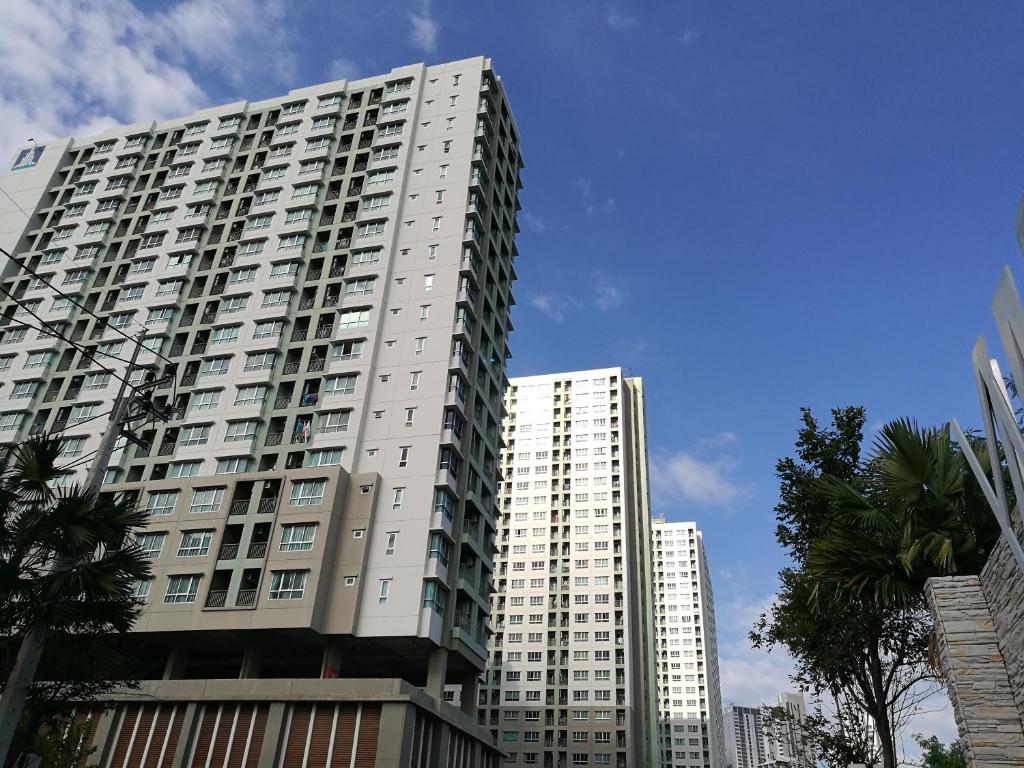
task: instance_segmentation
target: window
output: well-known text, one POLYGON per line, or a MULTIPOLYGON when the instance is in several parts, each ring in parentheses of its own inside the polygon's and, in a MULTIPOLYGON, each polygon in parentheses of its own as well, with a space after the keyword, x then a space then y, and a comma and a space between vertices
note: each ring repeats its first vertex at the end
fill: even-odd
POLYGON ((265 401, 267 388, 262 385, 256 385, 252 386, 243 386, 238 388, 234 403, 235 406, 253 405, 262 405, 265 401))
POLYGON ((405 420, 404 424, 406 427, 410 427, 414 425, 415 413, 416 409, 415 407, 405 408, 405 420))
POLYGON ((0 431, 8 431, 18 429, 24 419, 25 414, 18 412, 0 413, 0 431))
POLYGON ((344 447, 338 448, 324 449, 311 452, 310 457, 310 466, 316 467, 325 466, 337 466, 341 465, 344 452, 344 447))
POLYGON ((396 168, 389 168, 374 171, 369 174, 367 178, 367 186, 372 186, 386 184, 394 181, 396 173, 396 168))
POLYGON ((245 421, 236 421, 228 423, 224 438, 225 442, 244 441, 249 441, 255 438, 258 425, 258 421, 251 420, 245 421))
POLYGON ((339 314, 339 328, 348 328, 363 327, 369 325, 369 319, 370 309, 354 309, 344 311, 339 314))
POLYGON ((185 462, 175 462, 171 463, 168 473, 168 478, 184 478, 198 476, 202 462, 200 461, 187 461, 185 462))
POLYGON ((276 352, 259 352, 257 353, 251 353, 247 354, 246 361, 243 372, 253 372, 273 369, 276 357, 276 352))
POLYGON ((391 579, 380 579, 379 584, 378 603, 382 604, 386 603, 390 593, 391 579))
POLYGON ((280 599, 302 599, 308 571, 291 570, 287 571, 273 571, 268 598, 273 600, 280 599))
POLYGON ((281 236, 277 250, 281 251, 302 249, 306 241, 307 237, 305 233, 281 236))
POLYGON ((147 532, 136 535, 135 543, 140 549, 143 557, 150 559, 156 559, 160 555, 166 534, 162 532, 147 532))
POLYGON ((168 322, 172 319, 174 311, 173 307, 162 307, 158 308, 150 309, 147 317, 145 321, 146 325, 168 322))
POLYGON ((197 575, 188 575, 170 576, 167 589, 164 598, 164 604, 183 603, 191 603, 195 602, 198 592, 201 576, 197 575))
POLYGON ((438 216, 432 218, 432 228, 431 226, 432 231, 439 231, 442 217, 438 216))
POLYGON ((325 382, 325 394, 350 395, 355 393, 357 376, 354 374, 328 377, 325 382))
POLYGON ((365 199, 364 204, 364 210, 378 210, 387 207, 390 203, 391 197, 391 193, 384 193, 386 194, 372 195, 365 199))
POLYGON ((352 252, 352 265, 364 265, 375 264, 379 262, 380 256, 382 249, 371 249, 352 252))
POLYGON ((360 295, 369 295, 373 293, 375 281, 375 278, 362 278, 354 280, 348 281, 345 287, 345 292, 347 296, 360 295))
POLYGON ((229 274, 228 281, 229 284, 240 284, 254 281, 258 272, 258 268, 254 266, 250 266, 234 270, 229 274))
POLYGON ((32 381, 28 382, 19 382, 15 384, 11 394, 11 399, 18 399, 31 398, 35 393, 39 386, 39 382, 32 381))
POLYGON ((319 414, 318 431, 323 433, 347 431, 349 425, 350 411, 334 411, 319 414))
POLYGON ((326 485, 326 480, 303 480, 293 482, 289 504, 292 506, 314 506, 322 504, 326 485))
POLYGON ((220 308, 220 313, 229 313, 243 310, 247 306, 248 296, 235 296, 225 297, 221 303, 220 308))
POLYGON ((225 327, 215 328, 210 335, 210 345, 217 344, 234 343, 239 339, 240 326, 227 326, 225 327))
POLYGON ((219 508, 223 498, 224 492, 224 488, 210 488, 206 489, 195 489, 190 508, 190 513, 196 514, 216 512, 219 508))
POLYGON ((283 306, 287 305, 290 299, 291 292, 285 288, 284 290, 266 291, 261 306, 264 308, 283 306))
POLYGON ((401 446, 400 449, 398 466, 401 468, 407 467, 411 448, 410 446, 401 446))
POLYGON ((206 531, 183 531, 181 541, 177 554, 178 557, 200 557, 208 554, 213 532, 206 529, 206 531))
POLYGON ((181 446, 198 446, 208 443, 211 427, 208 425, 193 425, 182 427, 179 441, 181 446))
POLYGON ((243 473, 249 471, 251 463, 250 457, 232 457, 218 458, 215 473, 218 474, 230 474, 243 473))
POLYGON ((152 579, 142 579, 140 580, 134 580, 132 587, 132 596, 135 601, 140 604, 145 604, 148 600, 152 579))
POLYGON ((270 321, 258 321, 255 326, 253 338, 258 339, 272 338, 280 336, 283 331, 284 321, 272 320, 270 321))
POLYGON ((313 523, 283 525, 282 530, 279 550, 283 552, 296 551, 308 551, 312 549, 316 531, 317 525, 313 523))
POLYGON ((195 411, 210 410, 216 408, 219 403, 220 390, 209 390, 205 391, 195 392, 189 404, 189 411, 195 411))
POLYGON ((364 341, 360 339, 358 340, 352 340, 341 342, 335 345, 333 349, 333 357, 337 360, 348 360, 360 358, 363 349, 364 341))
POLYGON ((342 99, 342 95, 338 94, 333 94, 335 95, 322 96, 318 98, 317 109, 328 109, 335 108, 341 105, 342 99))

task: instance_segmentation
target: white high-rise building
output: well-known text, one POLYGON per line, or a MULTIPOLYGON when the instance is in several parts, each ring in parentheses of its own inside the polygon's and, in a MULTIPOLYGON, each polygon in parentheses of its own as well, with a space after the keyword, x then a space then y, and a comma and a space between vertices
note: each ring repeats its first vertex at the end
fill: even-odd
POLYGON ((649 719, 650 657, 645 639, 649 634, 648 571, 650 520, 647 503, 643 394, 641 380, 624 378, 619 367, 511 379, 507 395, 498 545, 492 615, 494 624, 488 680, 481 693, 481 719, 492 728, 507 757, 504 765, 567 768, 571 766, 652 766, 654 731, 649 719))
POLYGON ((694 522, 671 522, 655 519, 653 523, 653 552, 655 587, 656 659, 658 716, 658 746, 662 766, 673 768, 724 768, 726 764, 713 594, 701 533, 694 522))
POLYGON ((726 761, 726 768, 756 768, 766 761, 766 742, 763 729, 762 708, 731 705, 726 707, 723 714, 726 761))
POLYGON ((214 106, 180 119, 115 127, 99 135, 24 146, 0 180, 0 244, 17 258, 0 258, 0 443, 10 447, 42 431, 64 436, 69 484, 86 472, 138 338, 144 344, 129 387, 141 387, 149 375, 164 383, 151 394, 168 419, 138 426, 141 443, 120 443, 106 473, 103 492, 125 494, 149 510, 149 523, 137 536, 152 558, 153 578, 136 584, 141 614, 134 628, 144 695, 104 716, 97 758, 121 766, 180 764, 190 743, 196 765, 307 765, 323 765, 322 752, 337 764, 386 765, 488 765, 497 755, 475 722, 475 694, 442 718, 432 706, 448 681, 473 690, 487 658, 499 457, 522 159, 506 92, 489 59, 480 57, 434 66, 403 66, 383 75, 304 87, 281 97, 214 106))

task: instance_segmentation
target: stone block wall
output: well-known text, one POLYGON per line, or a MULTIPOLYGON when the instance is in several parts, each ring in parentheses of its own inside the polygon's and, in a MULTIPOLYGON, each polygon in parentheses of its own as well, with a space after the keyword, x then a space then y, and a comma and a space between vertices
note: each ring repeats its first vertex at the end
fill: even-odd
MULTIPOLYGON (((1004 659, 1012 693, 1022 720, 1024 720, 1024 575, 1003 538, 992 552, 980 576, 981 585, 989 608, 994 628, 1004 659)), ((1016 525, 1018 539, 1024 540, 1024 524, 1018 519, 1016 525)))

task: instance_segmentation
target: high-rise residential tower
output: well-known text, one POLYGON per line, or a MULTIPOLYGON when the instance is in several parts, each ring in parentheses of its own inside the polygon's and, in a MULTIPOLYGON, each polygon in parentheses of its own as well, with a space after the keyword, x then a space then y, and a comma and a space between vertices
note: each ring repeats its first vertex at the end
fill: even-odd
POLYGON ((446 680, 473 689, 486 661, 501 428, 521 160, 516 129, 501 81, 484 57, 433 66, 405 66, 382 76, 305 87, 280 98, 216 106, 177 120, 120 127, 86 139, 67 139, 23 148, 0 183, 0 244, 17 258, 3 259, 0 310, 0 441, 9 446, 42 431, 64 435, 68 483, 83 476, 137 342, 144 345, 129 384, 166 379, 152 400, 169 418, 137 428, 142 445, 121 442, 106 474, 104 492, 128 494, 149 511, 149 524, 137 537, 153 560, 153 579, 136 586, 143 611, 133 631, 145 699, 97 719, 94 739, 110 765, 352 765, 490 765, 495 756, 474 717, 476 695, 464 697, 465 714, 437 703, 446 680))
POLYGON ((656 649, 659 748, 662 766, 673 768, 723 768, 726 764, 713 595, 702 535, 694 522, 667 522, 656 518, 653 522, 655 595, 656 649))
POLYGON ((764 730, 766 755, 762 765, 772 768, 808 768, 814 765, 813 753, 800 732, 799 725, 806 719, 806 705, 802 692, 792 693, 780 693, 774 706, 778 708, 785 714, 785 718, 776 718, 770 723, 766 723, 764 730))
POLYGON ((643 391, 640 380, 624 378, 619 367, 512 379, 507 395, 498 548, 492 613, 494 624, 488 680, 481 694, 481 721, 493 729, 510 766, 650 766, 654 732, 647 718, 650 678, 644 633, 650 631, 646 568, 640 560, 649 547, 645 436, 643 426, 643 391))
POLYGON ((762 711, 760 707, 752 707, 729 705, 724 711, 725 768, 757 768, 767 760, 766 741, 763 728, 762 711))

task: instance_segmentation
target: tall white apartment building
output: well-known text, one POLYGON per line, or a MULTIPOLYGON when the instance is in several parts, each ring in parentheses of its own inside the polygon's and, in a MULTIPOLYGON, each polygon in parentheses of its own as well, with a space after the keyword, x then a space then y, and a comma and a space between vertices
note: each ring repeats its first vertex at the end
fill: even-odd
POLYGON ((93 737, 105 766, 180 766, 188 747, 190 765, 492 765, 497 755, 475 717, 476 695, 464 697, 463 713, 438 703, 446 680, 473 690, 487 658, 498 474, 521 161, 517 132, 502 83, 485 57, 433 66, 406 66, 376 77, 304 87, 279 98, 219 105, 173 121, 142 123, 22 148, 0 181, 0 244, 18 259, 0 258, 0 440, 9 447, 36 433, 63 434, 69 482, 83 478, 137 341, 145 345, 129 384, 166 378, 153 400, 170 418, 139 429, 144 445, 120 443, 106 474, 104 492, 128 494, 149 511, 149 525, 137 535, 153 561, 153 579, 136 585, 143 612, 134 629, 146 697, 96 719, 93 737))
POLYGON ((764 728, 765 744, 765 758, 761 765, 770 768, 808 768, 814 765, 813 752, 802 736, 799 726, 806 718, 806 708, 804 696, 801 692, 793 693, 780 693, 774 706, 781 709, 787 715, 785 720, 776 719, 764 728))
POLYGON ((557 768, 572 766, 639 766, 652 764, 654 726, 647 719, 650 676, 646 671, 645 622, 650 613, 646 595, 643 558, 649 556, 650 529, 646 480, 646 451, 643 423, 643 390, 640 380, 624 378, 620 367, 512 379, 507 395, 498 546, 492 613, 494 623, 488 679, 481 693, 481 722, 491 727, 506 755, 505 765, 557 768))
POLYGON ((767 761, 766 741, 763 726, 762 711, 760 707, 752 707, 729 705, 723 712, 725 735, 726 768, 757 768, 767 761))
POLYGON ((701 533, 694 522, 669 522, 655 518, 653 522, 653 551, 655 586, 656 657, 659 749, 662 766, 673 768, 723 768, 726 764, 713 594, 701 533))

